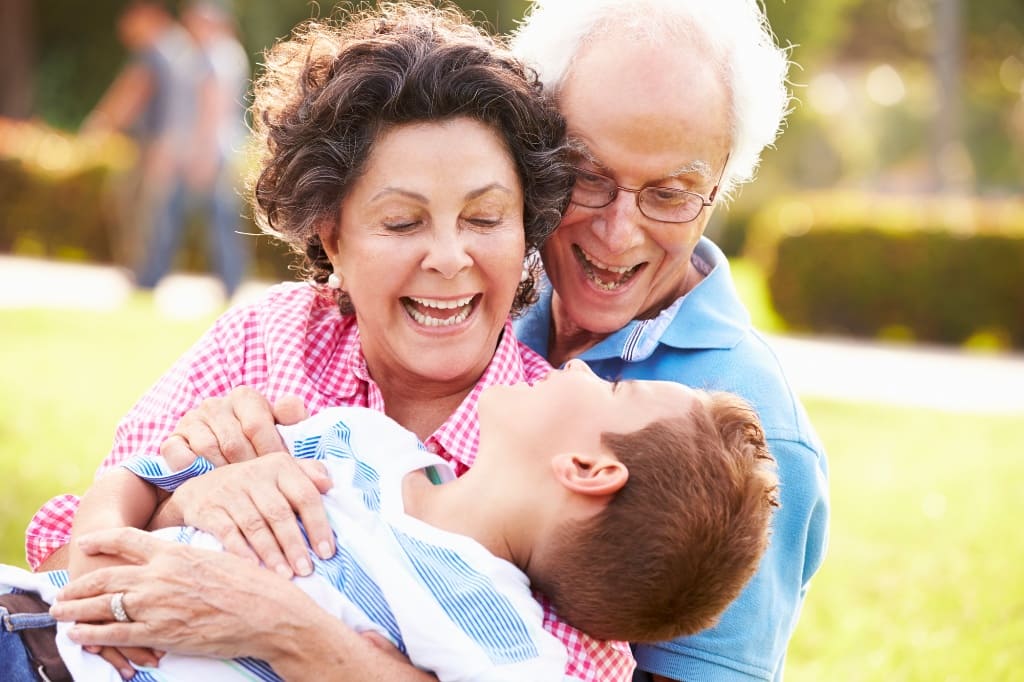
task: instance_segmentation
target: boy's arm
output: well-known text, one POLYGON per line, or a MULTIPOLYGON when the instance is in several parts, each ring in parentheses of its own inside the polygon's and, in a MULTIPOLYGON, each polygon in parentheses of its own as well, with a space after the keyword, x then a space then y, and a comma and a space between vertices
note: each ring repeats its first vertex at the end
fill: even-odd
POLYGON ((78 549, 76 540, 81 536, 92 531, 121 527, 145 528, 158 505, 166 494, 123 467, 115 467, 102 475, 84 495, 74 519, 68 553, 68 574, 73 578, 101 567, 123 563, 115 558, 102 555, 87 556, 78 549))

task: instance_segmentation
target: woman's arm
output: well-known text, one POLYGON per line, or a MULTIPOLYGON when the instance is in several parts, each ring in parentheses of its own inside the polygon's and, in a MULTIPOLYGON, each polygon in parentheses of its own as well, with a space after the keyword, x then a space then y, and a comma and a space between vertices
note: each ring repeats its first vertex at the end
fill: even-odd
POLYGON ((83 552, 117 557, 131 565, 100 569, 67 584, 50 612, 61 621, 80 621, 68 632, 72 640, 84 645, 145 646, 180 653, 228 658, 251 656, 268 661, 285 680, 325 679, 392 680, 430 680, 435 679, 355 632, 319 608, 314 601, 292 582, 232 555, 178 545, 160 540, 133 528, 97 532, 78 541, 83 552), (124 592, 123 605, 132 622, 91 624, 108 616, 111 594, 124 592))

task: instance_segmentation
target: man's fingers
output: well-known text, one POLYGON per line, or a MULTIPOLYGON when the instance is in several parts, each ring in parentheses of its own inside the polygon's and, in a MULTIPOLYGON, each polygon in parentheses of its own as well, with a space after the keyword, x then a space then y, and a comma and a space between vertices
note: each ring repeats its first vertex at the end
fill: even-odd
POLYGON ((291 425, 305 419, 309 416, 304 404, 299 396, 288 394, 280 397, 274 404, 273 409, 273 415, 276 422, 283 425, 291 425))

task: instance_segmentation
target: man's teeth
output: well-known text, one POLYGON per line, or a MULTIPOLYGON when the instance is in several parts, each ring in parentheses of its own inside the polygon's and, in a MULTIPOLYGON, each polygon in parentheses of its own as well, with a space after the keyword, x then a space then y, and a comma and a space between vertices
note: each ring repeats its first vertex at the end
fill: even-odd
POLYGON ((631 270, 636 266, 614 266, 606 264, 593 257, 589 254, 585 254, 585 258, 593 265, 601 269, 617 274, 622 274, 631 270))
POLYGON ((588 279, 599 288, 606 291, 613 291, 629 281, 641 265, 627 266, 613 266, 602 262, 575 246, 588 279), (605 281, 594 269, 596 268, 618 277, 612 281, 605 281))
POLYGON ((405 308, 412 318, 419 324, 432 327, 449 326, 457 325, 466 320, 472 311, 471 303, 474 297, 469 296, 462 299, 448 300, 427 299, 414 297, 407 297, 413 304, 406 304, 405 308), (448 310, 462 309, 454 315, 442 318, 425 314, 416 309, 415 304, 427 309, 448 310))

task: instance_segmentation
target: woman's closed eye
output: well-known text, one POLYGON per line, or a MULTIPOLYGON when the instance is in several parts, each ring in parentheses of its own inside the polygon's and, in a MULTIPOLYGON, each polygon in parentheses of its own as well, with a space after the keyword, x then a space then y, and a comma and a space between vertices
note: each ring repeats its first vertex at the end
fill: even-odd
POLYGON ((389 219, 382 222, 384 228, 391 232, 406 232, 414 229, 421 224, 421 221, 414 219, 389 219))

